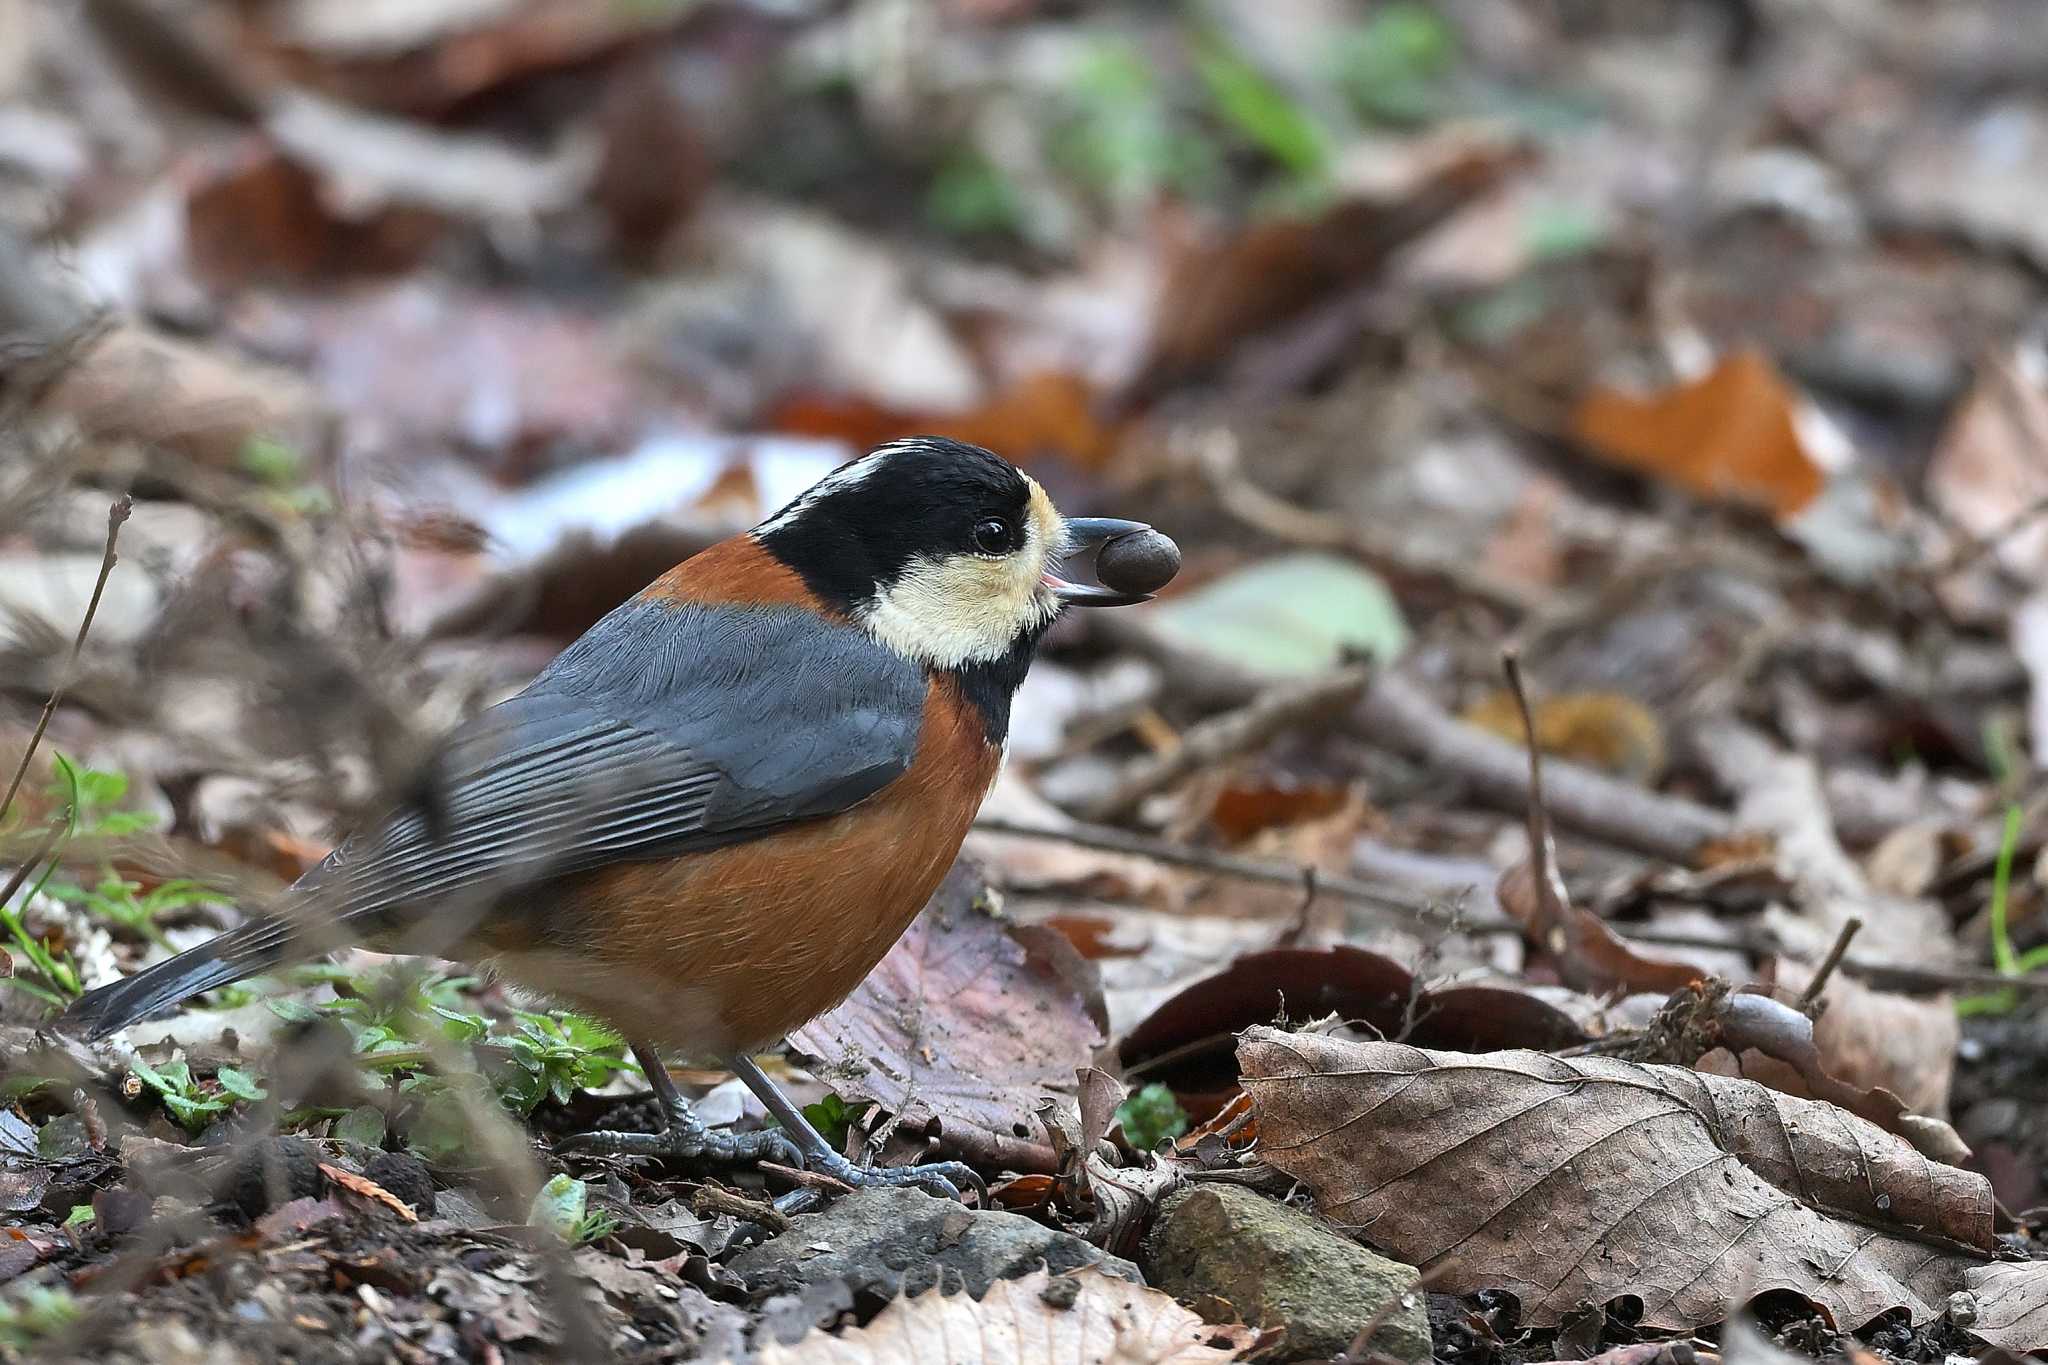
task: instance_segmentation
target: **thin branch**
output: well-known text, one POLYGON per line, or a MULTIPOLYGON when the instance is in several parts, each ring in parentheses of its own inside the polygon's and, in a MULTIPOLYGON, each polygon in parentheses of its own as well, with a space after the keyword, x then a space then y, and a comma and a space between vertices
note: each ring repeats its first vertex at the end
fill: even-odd
POLYGON ((1206 719, 1188 730, 1179 745, 1166 753, 1141 759, 1126 768, 1110 789, 1089 803, 1083 812, 1090 820, 1109 821, 1131 812, 1146 798, 1168 788, 1201 769, 1226 762, 1259 749, 1280 733, 1329 715, 1356 702, 1370 682, 1370 669, 1362 664, 1269 688, 1238 709, 1206 719))
POLYGON ((1851 917, 1843 925, 1834 943, 1807 986, 1798 1003, 1801 1011, 1811 1014, 1818 1003, 1830 978, 1843 961, 1851 942, 1864 925, 1863 919, 1851 917))
MULTIPOLYGON (((973 828, 985 833, 1043 840, 1133 857, 1255 883, 1296 888, 1302 886, 1302 867, 1177 844, 1119 830, 1087 825, 1049 827, 983 815, 973 828)), ((1318 874, 1317 892, 1437 931, 1456 930, 1475 935, 1522 934, 1521 926, 1499 919, 1472 920, 1446 907, 1444 898, 1410 894, 1353 878, 1318 874)), ((1967 991, 2012 988, 2031 993, 2048 993, 2048 972, 2013 978, 1988 969, 1948 969, 1883 962, 1844 955, 1837 967, 1859 978, 1918 991, 1967 991)), ((1623 939, 1647 945, 1739 951, 1761 956, 1779 953, 1779 945, 1746 933, 1731 941, 1704 935, 1668 932, 1609 923, 1623 939)))
MULTIPOLYGON (((974 828, 987 833, 1045 840, 1135 857, 1250 882, 1300 889, 1305 885, 1302 866, 1173 843, 1112 828, 1079 824, 1053 828, 990 816, 978 818, 974 828)), ((1414 895, 1359 879, 1318 872, 1315 882, 1315 892, 1435 930, 1456 929, 1477 933, 1520 932, 1516 926, 1491 918, 1479 922, 1446 907, 1440 898, 1414 895)))
POLYGON ((124 493, 110 505, 103 558, 93 590, 66 660, 30 738, 4 797, 0 797, 0 816, 10 808, 26 776, 33 757, 55 711, 72 680, 81 651, 117 559, 116 549, 119 531, 132 512, 132 498, 124 493))

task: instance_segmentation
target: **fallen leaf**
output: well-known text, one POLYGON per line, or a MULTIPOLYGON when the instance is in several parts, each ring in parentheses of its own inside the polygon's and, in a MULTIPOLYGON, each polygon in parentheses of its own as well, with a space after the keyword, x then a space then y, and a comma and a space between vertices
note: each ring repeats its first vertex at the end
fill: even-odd
MULTIPOLYGON (((1625 694, 1610 692, 1579 692, 1542 697, 1532 704, 1538 744, 1545 754, 1579 762, 1653 786, 1662 773, 1667 753, 1662 727, 1646 706, 1625 694)), ((1461 713, 1465 722, 1517 744, 1526 739, 1514 695, 1502 688, 1489 693, 1461 713)))
POLYGON ((290 372, 229 358, 226 354, 126 323, 117 323, 84 347, 54 382, 44 401, 50 411, 70 416, 91 436, 162 444, 214 468, 237 470, 251 441, 261 436, 300 450, 317 450, 330 419, 305 381, 290 372))
POLYGON ((1721 982, 1672 997, 1682 1014, 1690 1014, 1689 996, 1700 1005, 1685 1032, 1717 1044, 1726 1052, 1674 1058, 1699 1069, 1756 1081, 1784 1094, 1826 1101, 1908 1141, 1932 1160, 1958 1165, 1970 1158, 1970 1150, 1946 1123, 1911 1113, 1897 1095, 1880 1086, 1861 1086, 1832 1075, 1817 1043, 1814 1021, 1802 1011, 1768 995, 1750 991, 1729 992, 1721 982), (1717 1055, 1735 1057, 1734 1069, 1712 1065, 1717 1055))
MULTIPOLYGON (((1959 232, 1974 242, 2019 249, 2038 266, 2048 266, 2048 197, 2034 171, 2048 155, 2048 105, 2038 99, 2010 98, 1985 104, 1960 126, 1941 110, 1941 102, 1928 102, 1926 119, 1899 138, 1897 151, 1870 183, 1889 214, 1902 224, 1959 232)), ((1986 31, 2003 32, 2004 24, 1992 24, 1986 31)))
POLYGON ((1519 158, 1518 150, 1498 143, 1468 143, 1386 198, 1352 195, 1311 218, 1269 218, 1234 236, 1185 242, 1172 259, 1153 320, 1150 353, 1126 392, 1131 401, 1144 402, 1216 365, 1247 337, 1279 325, 1378 272, 1396 251, 1493 187, 1519 158))
POLYGON ((1385 664, 1393 661, 1406 649, 1410 631, 1395 599, 1378 576, 1345 559, 1322 553, 1297 553, 1263 561, 1161 602, 1146 612, 1147 625, 1170 643, 1200 654, 1222 657, 1241 669, 1270 677, 1299 677, 1325 672, 1341 665, 1347 652, 1365 655, 1385 664))
POLYGON ((1055 930, 1010 925, 989 907, 982 873, 963 859, 884 960, 844 1002, 790 1036, 790 1043, 812 1060, 811 1071, 845 1099, 875 1101, 901 1117, 935 1116, 950 1124, 971 1124, 1005 1137, 1028 1137, 1039 1131, 1033 1110, 1042 1096, 1074 1100, 1077 1069, 1087 1066, 1102 1038, 1092 969, 1055 930))
MULTIPOLYGON (((1961 1031, 1952 1001, 1947 997, 1917 998, 1875 989, 1838 970, 1829 980, 1821 996, 1825 1008, 1813 1025, 1814 1039, 1827 1072, 1853 1085, 1890 1090, 1915 1114, 1939 1117, 1947 1115, 1961 1031)), ((1787 960, 1776 964, 1774 983, 1783 992, 1803 993, 1812 977, 1811 969, 1787 960)))
POLYGON ((417 1214, 410 1204, 398 1198, 374 1180, 330 1163, 321 1163, 319 1169, 333 1184, 354 1194, 382 1204, 407 1222, 418 1222, 417 1214))
POLYGON ((295 0, 295 4, 239 8, 237 37, 250 62, 276 68, 294 84, 360 105, 419 113, 439 113, 507 83, 595 60, 632 41, 673 27, 696 10, 692 4, 620 4, 613 0, 549 0, 545 3, 436 0, 432 3, 369 6, 349 0, 295 0))
POLYGON ((1782 520, 1794 517, 1818 497, 1828 477, 1814 426, 1817 416, 1762 352, 1744 349, 1727 354, 1705 375, 1646 397, 1597 386, 1579 402, 1570 422, 1575 437, 1606 458, 1707 498, 1760 505, 1782 520))
POLYGON ((1933 505, 1962 532, 1971 537, 1998 536, 1989 557, 2012 573, 2038 581, 2048 570, 2048 522, 2037 518, 2031 524, 2012 527, 2014 517, 2048 497, 2048 355, 2037 345, 2022 345, 2008 355, 1990 355, 1980 363, 1977 380, 1943 431, 1927 468, 1926 492, 1933 505))
POLYGON ((1573 905, 1557 867, 1556 850, 1543 793, 1541 751, 1536 742, 1538 728, 1526 698, 1515 656, 1504 658, 1514 706, 1527 754, 1530 779, 1526 821, 1530 854, 1500 876, 1495 895, 1503 910, 1521 925, 1526 936, 1556 959, 1560 980, 1574 989, 1602 992, 1622 987, 1634 990, 1672 991, 1688 986, 1707 974, 1692 964, 1644 955, 1625 942, 1600 918, 1584 907, 1573 905))
POLYGON ((1043 1269, 1018 1279, 998 1281, 979 1302, 964 1293, 948 1296, 935 1287, 916 1297, 894 1300, 866 1325, 835 1336, 818 1328, 789 1348, 771 1341, 758 1357, 763 1365, 1012 1365, 1180 1365, 1241 1359, 1258 1336, 1252 1328, 1210 1325, 1163 1293, 1086 1267, 1056 1277, 1043 1269))
POLYGON ((1350 1025, 1435 1046, 1485 1051, 1513 1044, 1539 1043, 1547 1047, 1572 1046, 1590 1037, 1573 1015, 1517 982, 1424 987, 1407 968, 1389 957, 1348 943, 1322 948, 1280 948, 1242 954, 1221 971, 1192 982, 1166 1000, 1117 1043, 1117 1054, 1126 1074, 1167 1080, 1190 1108, 1207 1114, 1209 1106, 1190 1102, 1192 1097, 1212 1093, 1219 1105, 1236 1086, 1236 1070, 1230 1054, 1239 1031, 1283 1017, 1301 1022, 1333 1015, 1350 1025))
POLYGON ((2036 766, 2048 766, 2048 592, 2038 591, 2025 600, 2013 614, 2010 627, 2013 651, 2026 669, 2029 677, 2028 727, 2031 737, 2031 754, 2036 766))
POLYGON ((1238 777, 1231 779, 1216 792, 1209 811, 1210 823, 1228 844, 1237 844, 1263 831, 1334 814, 1344 808, 1350 797, 1350 787, 1340 783, 1295 780, 1284 776, 1238 777))
POLYGON ((1260 1119, 1262 1159, 1311 1186, 1322 1211, 1420 1268, 1443 1267, 1440 1288, 1455 1294, 1502 1288, 1519 1296, 1525 1325, 1554 1326, 1579 1307, 1631 1294, 1641 1301, 1644 1328, 1683 1331, 1724 1319, 1734 1295, 1789 1290, 1817 1304, 1842 1331, 1903 1308, 1917 1324, 1939 1317, 1954 1292, 1974 1293, 1980 1310, 1972 1330, 1994 1344, 2021 1353, 2048 1345, 2048 1263, 1996 1264, 1991 1189, 1981 1176, 1931 1162, 1900 1140, 1827 1104, 1788 1097, 1745 1081, 1607 1059, 1566 1060, 1520 1050, 1477 1057, 1261 1029, 1247 1033, 1238 1055, 1260 1119))
POLYGON ((1018 462, 1057 455, 1090 470, 1103 467, 1116 451, 1121 429, 1098 414, 1096 397, 1081 377, 1060 370, 1029 374, 973 407, 951 411, 894 409, 863 397, 800 393, 784 399, 771 412, 765 425, 776 431, 842 440, 862 450, 910 435, 935 434, 993 449, 1018 462))
POLYGON ((368 209, 343 218, 324 200, 320 176, 272 146, 252 140, 210 158, 185 198, 185 245, 194 273, 212 288, 227 290, 258 283, 395 274, 419 263, 447 227, 440 215, 408 206, 368 209))

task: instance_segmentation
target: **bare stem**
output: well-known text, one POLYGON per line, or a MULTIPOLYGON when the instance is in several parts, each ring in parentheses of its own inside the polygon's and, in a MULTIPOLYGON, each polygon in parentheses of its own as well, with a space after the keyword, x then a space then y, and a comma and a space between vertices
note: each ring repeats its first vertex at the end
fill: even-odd
POLYGON ((73 679, 79 657, 112 570, 118 558, 116 549, 119 531, 132 512, 132 498, 124 493, 110 505, 103 558, 91 596, 63 667, 40 716, 4 796, 0 798, 0 815, 4 815, 17 795, 54 712, 73 679))

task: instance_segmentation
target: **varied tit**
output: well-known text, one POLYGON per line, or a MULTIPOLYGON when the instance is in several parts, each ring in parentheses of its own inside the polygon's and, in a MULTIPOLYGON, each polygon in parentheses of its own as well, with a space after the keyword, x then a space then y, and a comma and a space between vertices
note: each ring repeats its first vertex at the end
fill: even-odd
POLYGON ((1062 518, 1037 482, 987 450, 934 437, 892 443, 835 471, 765 522, 682 563, 598 622, 518 694, 454 730, 425 765, 415 799, 341 845, 264 916, 77 1001, 59 1024, 98 1038, 208 989, 351 942, 488 964, 507 980, 614 1023, 629 1040, 668 1116, 664 1134, 593 1133, 577 1141, 589 1151, 808 1164, 850 1184, 916 1183, 949 1192, 978 1179, 958 1162, 863 1171, 831 1149, 750 1057, 847 995, 898 939, 946 874, 1001 763, 1012 700, 1041 638, 1065 605, 1127 605, 1145 594, 1070 583, 1056 572, 1064 557, 1091 544, 1144 537, 1154 566, 1172 543, 1135 522, 1062 518), (678 1095, 658 1050, 724 1059, 784 1126, 740 1137, 707 1129, 678 1095))

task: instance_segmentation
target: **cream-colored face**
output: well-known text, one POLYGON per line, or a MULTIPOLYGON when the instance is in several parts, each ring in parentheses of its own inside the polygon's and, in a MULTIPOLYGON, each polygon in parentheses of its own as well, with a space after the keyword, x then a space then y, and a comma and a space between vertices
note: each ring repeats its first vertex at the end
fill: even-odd
POLYGON ((1037 482, 1024 475, 1029 490, 1022 541, 1016 550, 1000 555, 961 553, 915 559, 858 612, 863 624, 878 640, 906 656, 939 669, 1002 659, 1021 636, 1033 633, 1051 621, 1061 607, 1048 576, 1066 554, 1065 522, 1037 482))

